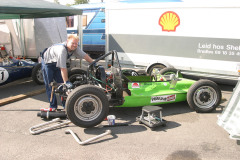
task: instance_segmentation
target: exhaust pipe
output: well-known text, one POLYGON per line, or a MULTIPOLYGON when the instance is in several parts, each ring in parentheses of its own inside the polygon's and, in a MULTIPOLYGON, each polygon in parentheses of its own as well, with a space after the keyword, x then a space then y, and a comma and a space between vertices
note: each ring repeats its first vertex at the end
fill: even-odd
POLYGON ((72 122, 69 120, 67 120, 61 123, 55 124, 55 125, 44 128, 41 128, 41 127, 52 124, 53 123, 61 121, 60 118, 55 118, 57 119, 53 119, 52 121, 41 124, 34 126, 29 129, 30 133, 34 135, 34 134, 38 134, 46 131, 51 130, 55 128, 56 128, 66 125, 70 124, 72 122))
POLYGON ((106 132, 97 136, 84 141, 85 142, 81 142, 77 135, 70 129, 69 129, 64 132, 67 134, 69 134, 70 133, 77 142, 78 144, 83 145, 84 145, 95 140, 105 136, 109 134, 111 134, 111 130, 106 130, 106 132))

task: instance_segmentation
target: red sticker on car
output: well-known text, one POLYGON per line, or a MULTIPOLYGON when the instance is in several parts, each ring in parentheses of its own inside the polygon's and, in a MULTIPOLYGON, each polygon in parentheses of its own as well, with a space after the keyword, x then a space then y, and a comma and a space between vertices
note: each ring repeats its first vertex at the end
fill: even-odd
POLYGON ((139 83, 132 83, 132 88, 140 88, 140 87, 139 83))

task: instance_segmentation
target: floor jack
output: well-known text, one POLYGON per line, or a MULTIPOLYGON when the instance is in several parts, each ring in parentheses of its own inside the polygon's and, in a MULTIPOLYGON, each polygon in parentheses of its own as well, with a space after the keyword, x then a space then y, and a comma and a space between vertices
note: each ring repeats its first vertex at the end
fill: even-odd
POLYGON ((149 127, 151 130, 155 130, 155 127, 160 126, 166 126, 166 120, 162 119, 162 108, 157 106, 145 106, 142 108, 142 112, 141 116, 137 117, 136 120, 139 121, 140 124, 142 124, 142 123, 149 127))

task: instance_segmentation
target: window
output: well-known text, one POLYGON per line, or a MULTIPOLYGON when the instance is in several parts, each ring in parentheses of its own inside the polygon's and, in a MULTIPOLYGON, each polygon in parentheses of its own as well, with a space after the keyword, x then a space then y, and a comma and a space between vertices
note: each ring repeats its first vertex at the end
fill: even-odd
MULTIPOLYGON (((72 27, 74 27, 74 16, 67 16, 66 19, 66 24, 67 28, 72 27)), ((85 27, 87 26, 87 15, 82 15, 82 26, 85 27)))
POLYGON ((85 27, 87 26, 87 15, 82 15, 82 26, 85 27))
POLYGON ((66 26, 69 27, 74 27, 74 16, 67 16, 66 19, 66 26))

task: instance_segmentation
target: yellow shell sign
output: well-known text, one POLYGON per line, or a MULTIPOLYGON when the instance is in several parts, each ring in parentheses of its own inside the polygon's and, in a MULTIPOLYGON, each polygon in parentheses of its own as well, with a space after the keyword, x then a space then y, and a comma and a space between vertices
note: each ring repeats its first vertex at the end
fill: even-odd
POLYGON ((176 27, 180 25, 180 19, 178 15, 176 13, 172 11, 168 11, 164 13, 163 13, 159 19, 159 24, 162 28, 162 31, 169 31, 167 32, 174 31, 172 32, 176 31, 176 27))

